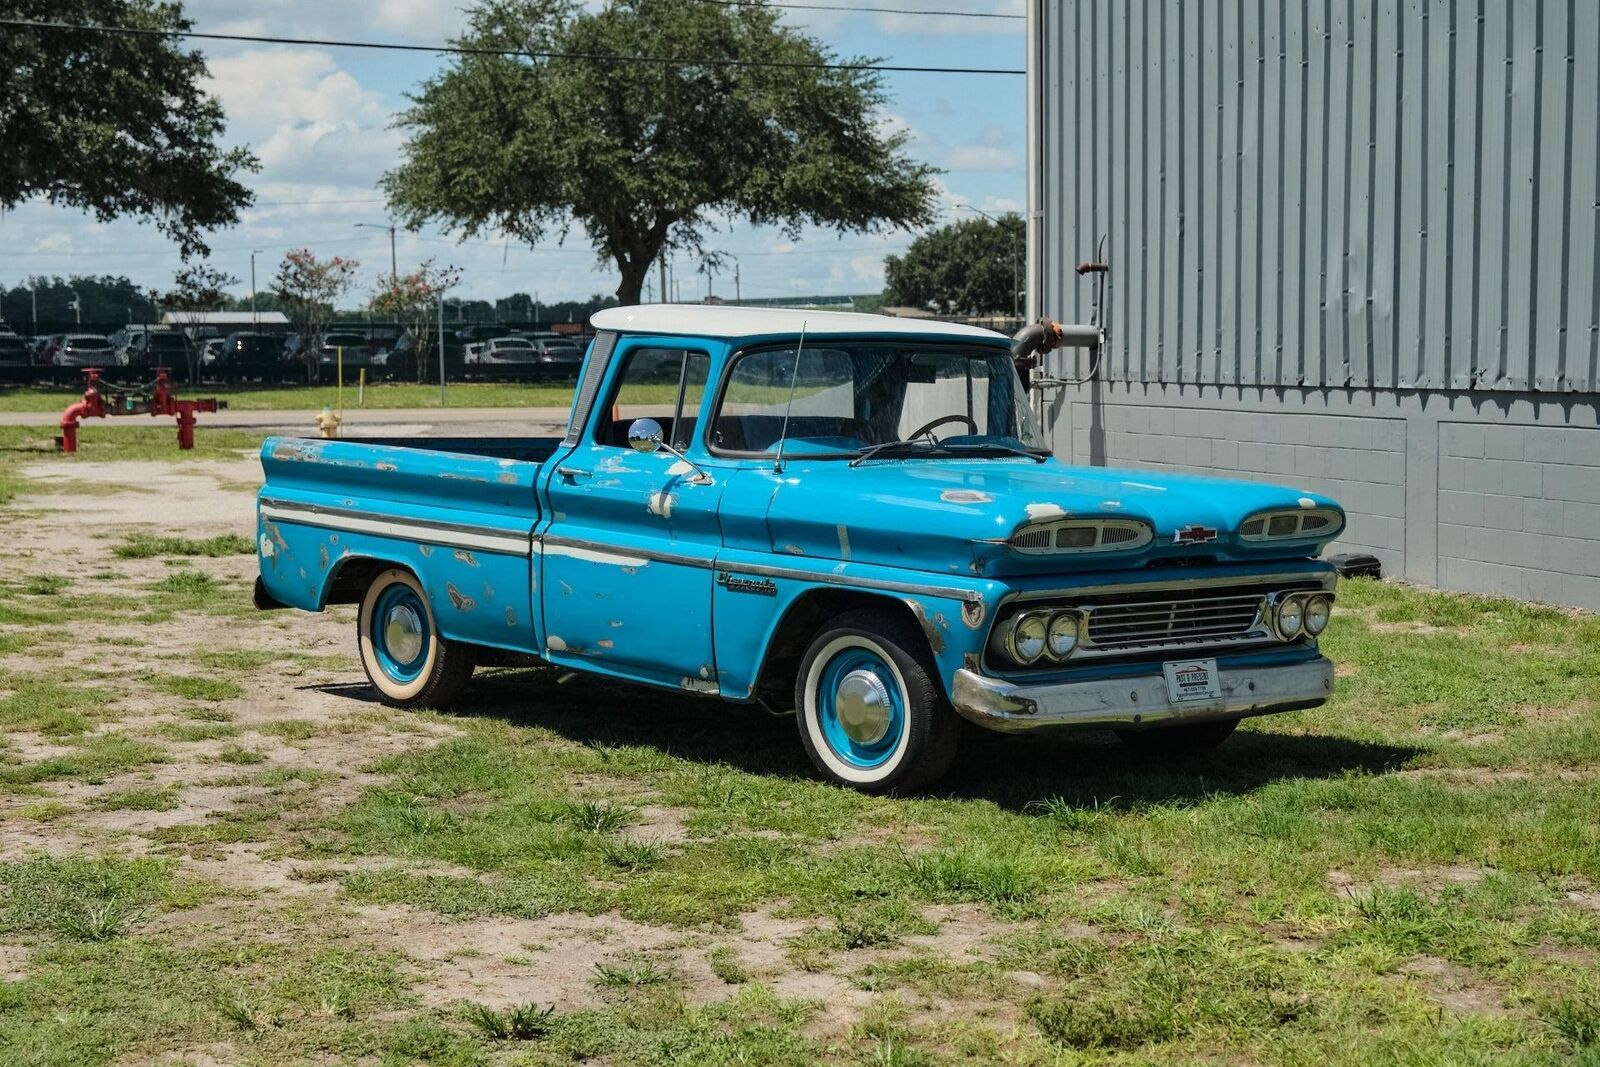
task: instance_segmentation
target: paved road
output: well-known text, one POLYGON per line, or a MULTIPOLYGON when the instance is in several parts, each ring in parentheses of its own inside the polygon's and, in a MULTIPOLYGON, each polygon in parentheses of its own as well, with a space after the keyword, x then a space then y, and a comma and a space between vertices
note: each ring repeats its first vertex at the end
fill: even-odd
MULTIPOLYGON (((345 409, 343 427, 346 435, 380 433, 407 433, 419 436, 548 436, 563 433, 569 411, 564 407, 500 408, 345 409)), ((199 431, 227 428, 310 435, 319 433, 315 420, 320 408, 295 411, 256 411, 234 410, 199 415, 199 431)), ((0 425, 54 427, 59 424, 60 412, 0 412, 0 425)), ((84 432, 94 432, 101 427, 173 425, 175 420, 140 415, 84 421, 84 432)))

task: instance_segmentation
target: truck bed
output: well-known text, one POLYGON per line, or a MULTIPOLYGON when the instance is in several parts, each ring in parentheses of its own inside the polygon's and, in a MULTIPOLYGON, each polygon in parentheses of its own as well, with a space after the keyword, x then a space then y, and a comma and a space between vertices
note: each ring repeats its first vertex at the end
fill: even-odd
POLYGON ((556 438, 378 438, 354 439, 268 438, 261 453, 265 481, 258 500, 258 545, 265 593, 282 604, 309 610, 351 600, 383 566, 404 566, 420 576, 439 611, 439 631, 446 638, 519 651, 535 650, 530 539, 540 516, 535 488, 544 462, 561 444, 556 438))

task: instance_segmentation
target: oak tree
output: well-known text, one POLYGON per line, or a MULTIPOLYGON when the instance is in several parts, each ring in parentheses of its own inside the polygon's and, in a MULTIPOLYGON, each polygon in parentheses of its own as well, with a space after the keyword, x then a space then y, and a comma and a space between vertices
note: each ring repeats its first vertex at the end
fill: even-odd
POLYGON ((565 0, 479 0, 458 44, 478 52, 458 57, 447 71, 424 82, 397 124, 409 134, 401 165, 383 179, 391 205, 409 228, 440 221, 466 234, 501 231, 532 243, 575 222, 619 273, 618 299, 637 303, 650 266, 669 248, 705 254, 709 231, 735 218, 779 226, 795 237, 806 224, 850 232, 925 225, 931 214, 933 169, 905 155, 906 134, 881 121, 886 97, 879 72, 842 66, 824 44, 780 22, 778 13, 761 3, 727 5, 665 0, 617 0, 594 12, 565 0))
POLYGON ((4 25, 0 61, 0 208, 11 208, 33 197, 87 210, 103 221, 123 216, 154 218, 186 257, 207 252, 203 232, 237 223, 240 209, 251 204, 252 194, 236 178, 258 166, 249 151, 221 147, 225 119, 220 104, 199 87, 207 74, 205 60, 169 34, 191 28, 180 4, 149 0, 0 0, 0 20, 51 24, 47 26, 4 25), (143 31, 119 34, 103 27, 143 31))
POLYGON ((885 258, 885 300, 892 305, 934 309, 942 313, 974 315, 1012 312, 1017 305, 1023 254, 1023 221, 1015 212, 994 219, 982 218, 961 220, 918 237, 904 254, 885 258))

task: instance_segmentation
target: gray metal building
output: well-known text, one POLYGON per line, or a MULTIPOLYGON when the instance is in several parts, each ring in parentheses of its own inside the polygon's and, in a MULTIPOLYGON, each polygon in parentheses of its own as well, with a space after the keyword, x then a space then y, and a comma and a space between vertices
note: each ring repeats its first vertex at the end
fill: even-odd
POLYGON ((1051 372, 1085 382, 1052 390, 1046 405, 1059 455, 1084 464, 1180 468, 1285 482, 1334 494, 1352 514, 1343 549, 1375 552, 1389 574, 1443 587, 1600 608, 1600 1, 1564 0, 1029 0, 1029 315, 1085 323, 1094 312, 1094 284, 1073 271, 1105 239, 1107 344, 1097 365, 1083 352, 1056 353, 1051 372))

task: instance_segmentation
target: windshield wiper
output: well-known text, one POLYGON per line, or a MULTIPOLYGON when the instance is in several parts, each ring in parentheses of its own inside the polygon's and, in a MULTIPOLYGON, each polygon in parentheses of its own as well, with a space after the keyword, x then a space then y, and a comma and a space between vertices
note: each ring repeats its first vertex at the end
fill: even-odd
POLYGON ((1041 464, 1047 461, 1049 455, 1001 442, 978 442, 964 443, 945 443, 940 446, 951 451, 961 451, 996 450, 1032 459, 1036 462, 1041 464))
POLYGON ((879 443, 861 450, 857 456, 850 461, 849 466, 855 467, 879 453, 887 450, 909 448, 916 446, 931 451, 945 447, 924 437, 879 443))

